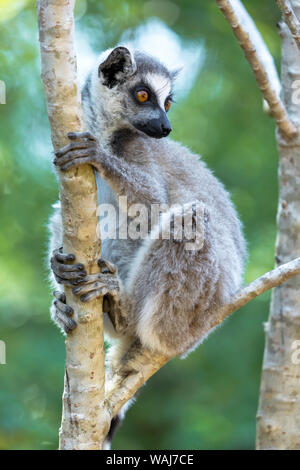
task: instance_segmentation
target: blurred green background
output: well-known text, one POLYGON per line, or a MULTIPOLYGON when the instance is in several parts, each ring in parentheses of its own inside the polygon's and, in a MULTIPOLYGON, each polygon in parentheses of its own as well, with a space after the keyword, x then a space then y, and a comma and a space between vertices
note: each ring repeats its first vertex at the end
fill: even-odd
MULTIPOLYGON (((49 319, 50 291, 47 280, 47 220, 57 196, 57 184, 51 165, 51 144, 40 74, 39 49, 34 1, 0 0, 0 80, 4 81, 7 89, 6 104, 0 106, 0 222, 0 339, 7 343, 7 365, 0 365, 0 449, 57 449, 64 367, 64 339, 49 319)), ((174 130, 172 137, 199 153, 229 189, 243 221, 249 248, 249 262, 246 274, 247 283, 273 267, 277 197, 277 154, 274 136, 274 123, 262 110, 262 99, 248 65, 230 29, 214 1, 198 0, 146 1, 138 0, 80 0, 76 5, 77 30, 88 38, 92 50, 99 52, 118 43, 124 32, 145 24, 152 17, 159 18, 168 28, 190 44, 201 42, 205 50, 205 60, 190 90, 174 104, 170 115, 174 130)), ((234 315, 201 346, 185 360, 174 360, 149 381, 130 411, 114 442, 115 449, 253 449, 255 441, 255 423, 264 340, 263 323, 268 316, 269 294, 260 297, 234 315)), ((276 29, 279 13, 274 2, 243 1, 253 16, 278 65, 280 60, 280 42, 276 29)))

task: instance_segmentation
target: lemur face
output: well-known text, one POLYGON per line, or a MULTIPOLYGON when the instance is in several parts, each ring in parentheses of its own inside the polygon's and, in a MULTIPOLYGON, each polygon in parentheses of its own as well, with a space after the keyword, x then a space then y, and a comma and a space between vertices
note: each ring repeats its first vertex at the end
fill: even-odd
POLYGON ((100 65, 98 71, 98 75, 103 85, 106 89, 105 96, 108 101, 108 106, 113 112, 116 119, 120 118, 120 123, 132 126, 140 132, 154 138, 160 138, 168 136, 172 129, 167 114, 170 108, 172 100, 172 84, 175 74, 168 71, 168 69, 156 60, 142 53, 135 53, 133 56, 128 49, 124 47, 116 47, 100 65))

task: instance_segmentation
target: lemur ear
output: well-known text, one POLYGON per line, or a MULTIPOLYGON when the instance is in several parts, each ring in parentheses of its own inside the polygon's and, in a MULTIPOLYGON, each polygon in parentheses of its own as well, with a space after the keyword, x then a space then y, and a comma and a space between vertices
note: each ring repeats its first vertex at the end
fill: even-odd
POLYGON ((183 69, 183 67, 177 67, 179 68, 175 69, 170 72, 171 76, 171 80, 173 84, 174 83, 182 71, 183 69))
POLYGON ((118 84, 123 82, 136 71, 136 65, 133 57, 130 51, 126 47, 120 46, 112 50, 112 51, 104 61, 100 65, 98 71, 98 76, 102 79, 102 83, 109 88, 112 88, 118 84))

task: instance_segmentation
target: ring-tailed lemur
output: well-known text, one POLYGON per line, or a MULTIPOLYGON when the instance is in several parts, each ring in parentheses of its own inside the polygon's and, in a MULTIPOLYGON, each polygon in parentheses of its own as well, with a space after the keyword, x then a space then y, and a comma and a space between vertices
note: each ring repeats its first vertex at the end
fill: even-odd
POLYGON ((112 204, 119 212, 118 197, 127 196, 128 207, 138 203, 148 210, 154 206, 165 207, 161 216, 155 222, 147 215, 142 222, 150 224, 144 238, 118 237, 120 231, 130 218, 118 219, 117 238, 103 240, 99 274, 87 275, 83 265, 74 263, 74 256, 62 253, 61 215, 58 207, 51 220, 51 265, 57 289, 51 310, 52 318, 66 333, 76 327, 72 309, 67 305, 60 285, 73 285, 73 290, 84 302, 104 295, 105 331, 127 347, 130 341, 139 341, 143 346, 168 355, 183 355, 201 342, 210 330, 217 307, 227 301, 241 284, 246 249, 240 223, 229 196, 222 185, 200 159, 180 144, 168 139, 171 127, 167 114, 171 104, 174 74, 152 57, 140 52, 133 52, 122 46, 102 54, 87 80, 82 92, 83 107, 89 132, 83 133, 69 133, 70 144, 56 152, 55 165, 63 171, 78 165, 89 163, 97 170, 100 180, 100 203, 112 204), (202 240, 198 249, 187 249, 188 239, 178 236, 178 222, 183 231, 182 211, 191 218, 194 231, 199 232, 202 240), (168 226, 170 237, 161 236, 168 226))

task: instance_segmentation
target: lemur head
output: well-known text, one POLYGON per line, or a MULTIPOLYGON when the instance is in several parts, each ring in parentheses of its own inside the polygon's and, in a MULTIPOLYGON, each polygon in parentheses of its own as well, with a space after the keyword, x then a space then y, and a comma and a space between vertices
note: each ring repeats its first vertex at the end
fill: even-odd
MULTIPOLYGON (((172 87, 176 72, 171 72, 157 60, 141 52, 131 53, 129 49, 120 46, 103 54, 99 59, 97 71, 94 71, 90 79, 94 114, 100 114, 112 131, 124 128, 130 128, 154 138, 160 138, 168 136, 172 129, 167 114, 170 108, 172 100, 172 87)), ((88 90, 83 90, 83 100, 88 90)))

